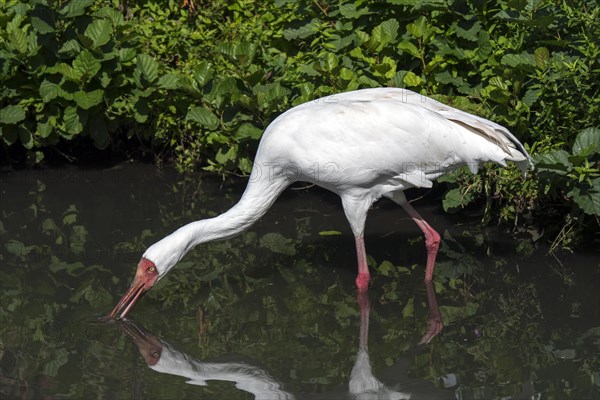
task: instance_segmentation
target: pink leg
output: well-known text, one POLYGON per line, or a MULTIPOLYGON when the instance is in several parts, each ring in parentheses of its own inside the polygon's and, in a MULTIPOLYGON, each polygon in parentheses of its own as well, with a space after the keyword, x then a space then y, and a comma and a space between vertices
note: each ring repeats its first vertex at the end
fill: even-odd
POLYGON ((427 257, 425 281, 429 283, 432 279, 433 272, 435 267, 435 260, 439 247, 441 238, 437 231, 434 230, 408 202, 403 202, 402 206, 421 229, 424 233, 427 252, 427 257))
POLYGON ((426 280, 425 283, 427 291, 427 294, 429 309, 428 330, 422 338, 419 344, 428 343, 437 335, 442 332, 443 328, 443 323, 440 311, 437 303, 435 291, 432 282, 426 280))
POLYGON ((358 274, 356 280, 356 285, 360 293, 361 292, 366 292, 368 288, 370 277, 370 273, 368 267, 367 261, 364 241, 363 236, 356 236, 355 239, 357 253, 358 265, 358 274))

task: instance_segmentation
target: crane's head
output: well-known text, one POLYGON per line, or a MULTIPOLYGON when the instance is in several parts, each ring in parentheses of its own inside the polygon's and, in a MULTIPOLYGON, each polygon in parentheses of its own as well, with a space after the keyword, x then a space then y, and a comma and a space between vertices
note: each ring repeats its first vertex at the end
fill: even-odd
POLYGON ((187 251, 191 248, 189 230, 184 229, 180 229, 149 247, 144 253, 137 267, 136 273, 132 284, 130 288, 121 299, 111 313, 106 316, 106 319, 124 318, 135 304, 142 296, 146 292, 153 287, 156 282, 166 275, 169 270, 174 267, 187 251))
POLYGON ((158 269, 155 263, 143 257, 138 264, 135 276, 130 288, 123 296, 111 313, 106 317, 107 319, 124 318, 134 305, 142 296, 146 292, 158 281, 160 274, 158 269))

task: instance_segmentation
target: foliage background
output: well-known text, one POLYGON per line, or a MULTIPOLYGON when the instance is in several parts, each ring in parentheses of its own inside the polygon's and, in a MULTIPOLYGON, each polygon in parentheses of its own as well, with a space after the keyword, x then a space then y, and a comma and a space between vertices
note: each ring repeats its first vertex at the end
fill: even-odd
POLYGON ((119 2, 106 0, 32 1, 4 1, 0 7, 0 135, 8 163, 36 165, 59 157, 80 162, 106 154, 173 162, 184 172, 199 167, 218 173, 249 173, 258 140, 268 123, 289 107, 325 95, 366 87, 392 86, 409 88, 508 126, 534 155, 537 168, 526 181, 518 178, 517 170, 489 167, 476 177, 460 171, 444 179, 448 184, 443 207, 450 212, 472 202, 478 203, 486 221, 534 222, 558 246, 570 248, 584 235, 598 231, 600 211, 600 102, 598 98, 600 13, 595 1, 503 0, 484 2, 466 0, 308 1, 197 1, 195 13, 173 0, 119 2))

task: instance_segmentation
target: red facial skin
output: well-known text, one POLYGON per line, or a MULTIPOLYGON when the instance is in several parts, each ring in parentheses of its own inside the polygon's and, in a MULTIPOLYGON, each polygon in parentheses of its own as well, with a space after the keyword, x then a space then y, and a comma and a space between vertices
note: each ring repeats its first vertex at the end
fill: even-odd
POLYGON ((152 261, 142 258, 138 264, 135 276, 132 284, 130 288, 123 296, 112 312, 104 318, 107 319, 124 318, 139 299, 146 292, 155 284, 159 276, 158 271, 155 265, 152 261))

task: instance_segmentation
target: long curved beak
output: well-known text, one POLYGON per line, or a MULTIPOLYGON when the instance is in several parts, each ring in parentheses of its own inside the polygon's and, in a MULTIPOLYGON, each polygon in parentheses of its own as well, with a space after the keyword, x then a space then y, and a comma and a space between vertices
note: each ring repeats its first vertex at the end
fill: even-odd
POLYGON ((132 284, 128 291, 126 292, 112 311, 106 318, 109 319, 120 318, 124 318, 128 314, 131 309, 148 289, 150 288, 146 288, 146 284, 136 273, 136 275, 132 284))

